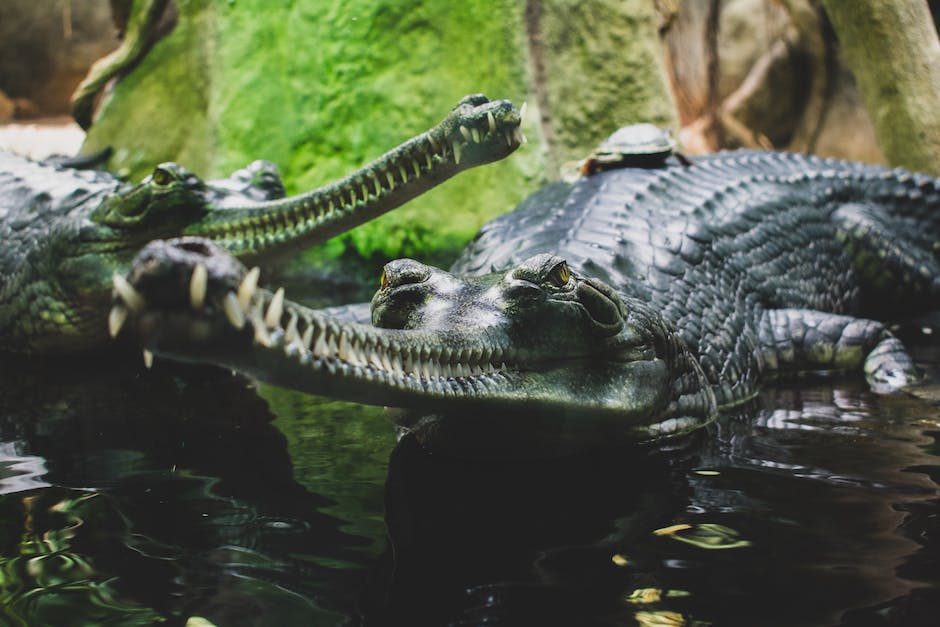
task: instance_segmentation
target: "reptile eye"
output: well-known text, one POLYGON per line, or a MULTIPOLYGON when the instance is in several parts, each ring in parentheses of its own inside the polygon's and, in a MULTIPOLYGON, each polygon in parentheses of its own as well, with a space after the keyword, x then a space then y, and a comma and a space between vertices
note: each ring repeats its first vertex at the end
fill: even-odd
POLYGON ((158 166, 154 171, 152 175, 152 181, 157 185, 161 186, 165 186, 169 184, 173 179, 172 174, 167 170, 158 166))
POLYGON ((548 280, 557 287, 562 287, 566 285, 570 279, 570 271, 566 262, 562 261, 554 266, 550 271, 548 275, 548 280))
POLYGON ((379 281, 380 283, 380 288, 383 289, 387 287, 389 283, 387 275, 385 270, 383 269, 380 275, 379 281))

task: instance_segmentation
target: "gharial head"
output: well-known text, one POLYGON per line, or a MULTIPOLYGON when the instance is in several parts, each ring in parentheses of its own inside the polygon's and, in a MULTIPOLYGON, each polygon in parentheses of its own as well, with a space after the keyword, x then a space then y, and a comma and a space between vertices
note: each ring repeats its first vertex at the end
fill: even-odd
POLYGON ((400 427, 413 431, 429 449, 464 455, 516 455, 522 448, 555 454, 627 441, 649 440, 688 432, 708 422, 715 415, 715 400, 698 364, 671 326, 645 303, 622 297, 606 284, 573 271, 562 258, 549 254, 537 255, 509 270, 478 277, 459 277, 412 260, 398 260, 387 265, 372 304, 373 326, 343 322, 284 300, 282 291, 272 295, 253 286, 258 278, 206 242, 156 242, 143 251, 118 293, 120 315, 129 314, 145 348, 172 358, 215 363, 251 374, 268 382, 334 398, 407 408, 394 419, 400 427), (199 282, 197 305, 188 290, 199 282))
POLYGON ((112 185, 106 195, 95 197, 96 206, 86 206, 71 214, 46 238, 41 268, 31 280, 51 294, 38 305, 29 302, 24 307, 43 307, 32 319, 40 321, 17 327, 8 339, 0 327, 0 351, 37 352, 84 350, 105 343, 105 316, 112 273, 124 271, 135 253, 152 239, 189 235, 210 238, 231 253, 253 263, 266 263, 316 244, 397 207, 460 172, 510 155, 524 140, 520 130, 522 114, 509 100, 492 101, 480 94, 464 97, 441 122, 344 178, 314 190, 286 198, 274 166, 260 161, 225 180, 205 182, 177 163, 162 163, 137 185, 112 185))

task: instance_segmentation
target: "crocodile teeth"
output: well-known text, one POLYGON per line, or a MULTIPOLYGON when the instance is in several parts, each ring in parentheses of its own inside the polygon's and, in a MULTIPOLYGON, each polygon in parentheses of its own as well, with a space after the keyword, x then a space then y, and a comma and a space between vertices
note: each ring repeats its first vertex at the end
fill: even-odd
POLYGON ((352 353, 348 337, 344 332, 340 336, 338 350, 338 356, 340 360, 348 362, 353 361, 352 357, 352 353))
POLYGON ((144 299, 128 281, 125 277, 119 274, 113 274, 113 285, 115 290, 122 299, 127 307, 132 311, 136 313, 144 309, 146 304, 144 299))
POLYGON ((504 133, 504 137, 507 144, 507 146, 512 147, 513 145, 514 134, 513 132, 509 130, 505 130, 504 133))
POLYGON ((496 130, 496 122, 494 117, 491 111, 487 111, 487 120, 490 134, 496 130))
POLYGON ((143 358, 144 364, 147 369, 151 369, 153 365, 154 357, 153 353, 151 351, 144 349, 142 355, 143 353, 143 358))
POLYGON ((237 297, 239 305, 243 310, 247 310, 256 291, 260 274, 260 268, 256 266, 249 271, 242 280, 238 288, 237 297))
POLYGON ((314 328, 313 324, 308 324, 308 325, 302 336, 301 340, 305 348, 309 350, 310 349, 313 337, 314 328))
POLYGON ((431 145, 433 152, 438 153, 440 152, 440 147, 437 141, 433 136, 429 135, 428 136, 428 140, 430 145, 431 145))
POLYGON ((470 130, 462 125, 458 128, 461 134, 467 142, 472 141, 472 136, 470 130))
POLYGON ((189 288, 190 304, 194 310, 201 310, 204 305, 207 288, 207 283, 208 277, 206 268, 202 263, 198 263, 194 268, 191 276, 189 288))
POLYGON ((325 337, 326 333, 320 333, 317 338, 314 344, 312 351, 315 356, 320 357, 327 357, 330 353, 330 349, 326 342, 325 337))
POLYGON ((475 128, 470 129, 472 140, 475 143, 480 143, 481 139, 479 131, 475 128))
POLYGON ((266 326, 271 329, 275 328, 279 323, 283 313, 284 294, 284 288, 279 288, 275 293, 268 307, 264 320, 266 326))
POLYGON ((527 101, 522 103, 522 105, 520 109, 520 126, 524 121, 526 116, 527 110, 527 101))
POLYGON ((295 313, 291 312, 289 321, 285 331, 284 339, 287 344, 293 344, 299 342, 300 338, 297 327, 297 316, 295 313))
POLYGON ((516 127, 513 131, 513 137, 515 141, 519 144, 523 144, 527 143, 527 139, 522 132, 520 127, 516 127))
POLYGON ((461 158, 461 145, 458 141, 453 143, 454 159, 455 163, 459 165, 461 158))
POLYGON ((113 338, 117 336, 126 320, 128 315, 128 309, 121 305, 115 305, 110 311, 108 319, 108 324, 110 337, 113 338))
POLYGON ((243 309, 241 307, 238 298, 234 292, 228 292, 223 300, 223 310, 227 318, 234 328, 241 330, 244 326, 246 321, 243 309))

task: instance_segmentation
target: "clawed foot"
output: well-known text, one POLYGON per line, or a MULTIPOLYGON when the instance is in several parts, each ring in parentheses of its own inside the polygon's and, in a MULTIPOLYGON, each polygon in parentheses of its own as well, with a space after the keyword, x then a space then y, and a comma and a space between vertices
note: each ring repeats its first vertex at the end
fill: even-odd
POLYGON ((893 336, 889 336, 878 344, 867 357, 864 366, 865 376, 872 390, 877 393, 892 393, 912 386, 920 382, 921 378, 916 369, 911 358, 899 340, 893 336))

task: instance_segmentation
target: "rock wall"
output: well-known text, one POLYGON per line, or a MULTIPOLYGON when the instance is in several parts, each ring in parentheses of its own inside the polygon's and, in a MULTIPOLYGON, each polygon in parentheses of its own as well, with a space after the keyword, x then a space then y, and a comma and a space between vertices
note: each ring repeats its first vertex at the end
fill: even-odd
POLYGON ((400 0, 240 0, 234 1, 176 0, 177 24, 105 98, 82 150, 89 153, 110 144, 116 150, 110 166, 138 180, 160 161, 175 160, 206 177, 223 176, 257 157, 277 162, 290 192, 302 191, 337 178, 438 121, 464 94, 477 92, 528 104, 531 113, 523 129, 531 142, 506 161, 465 173, 405 207, 326 246, 327 254, 335 257, 353 250, 366 257, 420 256, 457 249, 487 219, 506 211, 539 185, 557 177, 557 164, 583 156, 599 139, 620 125, 640 120, 673 123, 673 108, 659 68, 655 16, 647 0, 620 2, 469 0, 463 2, 400 0))

